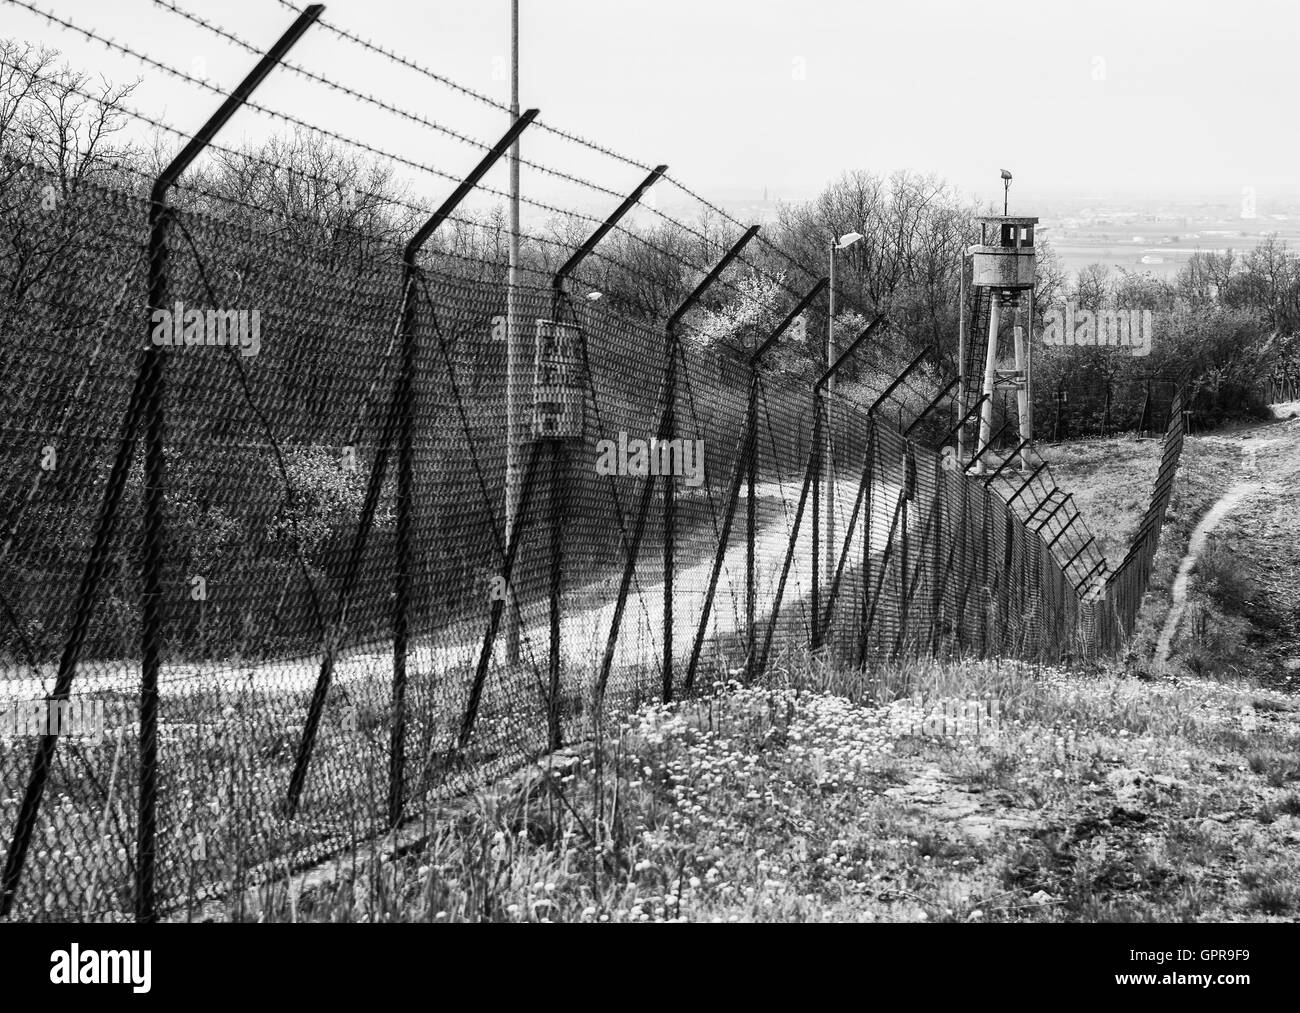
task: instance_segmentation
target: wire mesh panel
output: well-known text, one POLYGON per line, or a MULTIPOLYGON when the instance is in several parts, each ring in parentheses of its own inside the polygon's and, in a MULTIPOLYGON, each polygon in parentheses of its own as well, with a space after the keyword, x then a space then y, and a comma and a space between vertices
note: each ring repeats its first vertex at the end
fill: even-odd
MULTIPOLYGON (((126 189, 87 188, 52 212, 23 219, 28 241, 46 252, 39 273, 9 245, 0 256, 3 290, 3 540, 0 544, 0 700, 7 719, 88 701, 92 718, 0 741, 0 829, 9 913, 20 918, 128 918, 146 886, 162 911, 192 915, 212 901, 233 909, 249 887, 381 834, 448 795, 598 732, 600 724, 645 701, 707 690, 723 678, 765 679, 809 646, 844 666, 922 655, 1057 658, 1119 649, 1145 591, 1182 444, 1183 414, 1175 397, 1150 507, 1127 559, 1113 575, 1098 567, 1081 516, 1049 474, 976 474, 951 453, 956 412, 944 363, 895 334, 873 337, 833 391, 806 372, 706 340, 686 323, 669 329, 553 287, 508 286, 496 265, 439 252, 409 262, 388 242, 351 243, 186 198, 165 227, 165 298, 149 312, 146 202, 126 189), (141 736, 154 657, 158 679, 156 761, 141 736), (159 392, 161 430, 145 427, 147 391, 159 392), (146 604, 161 616, 161 634, 145 645, 146 604)), ((15 192, 35 200, 47 178, 21 165, 15 192)))

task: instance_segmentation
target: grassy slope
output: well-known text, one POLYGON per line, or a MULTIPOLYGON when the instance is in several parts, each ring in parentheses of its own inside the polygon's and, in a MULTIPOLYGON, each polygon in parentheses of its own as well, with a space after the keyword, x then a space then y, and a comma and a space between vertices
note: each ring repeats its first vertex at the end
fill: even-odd
MULTIPOLYGON (((403 855, 360 854, 330 882, 262 896, 261 918, 493 920, 1052 920, 1297 919, 1300 910, 1300 711, 1281 672, 1295 646, 1294 577, 1277 559, 1296 549, 1296 525, 1285 496, 1265 498, 1252 519, 1223 532, 1231 549, 1206 562, 1193 587, 1193 616, 1176 642, 1177 675, 1152 678, 1146 657, 1165 610, 1161 599, 1196 521, 1243 472, 1241 449, 1231 435, 1188 441, 1142 630, 1126 662, 1083 672, 1046 671, 1011 665, 919 666, 867 675, 824 670, 816 660, 788 657, 773 687, 724 689, 717 697, 639 712, 611 733, 602 751, 583 750, 565 764, 486 791, 452 815, 432 815, 428 840, 403 855), (968 726, 927 728, 920 699, 999 700, 1002 716, 973 735, 968 726), (1282 617, 1272 628, 1248 617, 1265 613, 1282 617)), ((1158 451, 1154 445, 1112 440, 1050 449, 1059 483, 1074 490, 1095 531, 1107 531, 1120 551, 1145 502, 1158 451)), ((1257 456, 1263 470, 1286 486, 1300 471, 1296 434, 1278 424, 1245 438, 1285 436, 1257 456)))

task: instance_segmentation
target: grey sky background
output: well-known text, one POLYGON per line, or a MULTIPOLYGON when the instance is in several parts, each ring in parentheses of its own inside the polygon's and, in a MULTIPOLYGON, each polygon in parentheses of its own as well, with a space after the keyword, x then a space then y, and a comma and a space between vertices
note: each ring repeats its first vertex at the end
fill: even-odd
MULTIPOLYGON (((1261 202, 1300 191, 1300 7, 1266 0, 1092 0, 1088 2, 911 0, 891 4, 845 0, 522 0, 522 98, 547 120, 647 163, 668 162, 673 174, 709 198, 806 197, 846 169, 934 171, 975 197, 1000 200, 999 168, 1016 173, 1013 198, 1095 194, 1155 199, 1190 195, 1235 202, 1244 186, 1254 186, 1261 202)), ((508 102, 509 0, 332 0, 326 19, 503 102, 508 102)), ((148 0, 29 0, 228 91, 256 58, 148 0)), ((490 143, 507 126, 504 115, 317 29, 303 39, 290 59, 342 83, 490 143)), ((257 101, 459 177, 478 159, 474 149, 280 71, 260 90, 257 101)), ((216 106, 220 98, 66 31, 11 3, 0 3, 0 35, 58 47, 71 65, 119 81, 144 78, 131 103, 190 134, 216 106)), ((294 12, 276 0, 174 1, 265 49, 290 22, 294 12)), ((641 171, 538 133, 525 134, 524 154, 623 192, 639 181, 641 171)), ((526 172, 525 193, 544 200, 598 208, 602 198, 526 172)), ((245 110, 220 138, 224 144, 255 140, 289 127, 245 110)), ((448 192, 447 180, 404 166, 399 173, 415 197, 432 204, 448 192)), ((504 166, 488 182, 505 189, 504 166)))

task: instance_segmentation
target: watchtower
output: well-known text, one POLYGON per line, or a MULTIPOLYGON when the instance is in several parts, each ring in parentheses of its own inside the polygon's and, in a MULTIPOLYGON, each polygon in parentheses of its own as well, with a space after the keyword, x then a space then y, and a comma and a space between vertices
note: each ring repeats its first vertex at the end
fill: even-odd
MULTIPOLYGON (((1004 214, 977 217, 981 232, 981 242, 968 248, 972 263, 972 285, 989 299, 989 323, 982 388, 984 398, 981 411, 978 448, 985 448, 992 437, 994 395, 997 390, 1015 390, 1017 399, 1021 447, 1020 468, 1029 468, 1027 452, 1032 444, 1032 364, 1030 354, 1032 333, 1027 335, 1021 321, 1022 300, 1028 303, 1028 329, 1032 331, 1032 305, 1036 263, 1033 232, 1039 218, 1007 215, 1004 200, 1004 214), (1003 309, 1014 312, 1014 369, 998 369, 998 339, 1003 309)), ((1008 189, 1012 175, 1003 169, 1002 177, 1008 189)))

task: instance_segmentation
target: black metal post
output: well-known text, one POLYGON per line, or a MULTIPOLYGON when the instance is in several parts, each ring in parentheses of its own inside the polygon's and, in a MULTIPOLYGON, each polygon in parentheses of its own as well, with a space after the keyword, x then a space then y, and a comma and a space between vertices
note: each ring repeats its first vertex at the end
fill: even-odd
MULTIPOLYGON (((792 529, 777 588, 771 616, 758 662, 754 669, 754 674, 760 673, 765 669, 775 629, 778 619, 784 591, 792 561, 810 486, 813 479, 815 465, 812 456, 815 451, 815 446, 810 451, 808 462, 793 522, 792 529)), ((819 427, 815 427, 814 438, 820 437, 819 427)))
POLYGON ((561 676, 561 609, 563 530, 566 513, 565 473, 567 462, 562 440, 553 439, 546 441, 549 445, 548 494, 548 519, 550 572, 548 613, 549 621, 548 681, 547 685, 548 751, 554 752, 562 746, 559 703, 561 676))
POLYGON ((751 443, 751 450, 746 463, 746 634, 745 675, 747 683, 752 678, 755 659, 756 635, 755 623, 756 605, 755 543, 757 518, 756 499, 756 477, 758 453, 757 420, 759 383, 757 368, 752 366, 749 389, 749 401, 747 411, 747 429, 751 443))
POLYGON ((878 605, 881 591, 892 553, 895 533, 906 501, 905 493, 900 492, 891 522, 886 544, 882 557, 880 574, 877 580, 875 591, 871 596, 871 603, 862 632, 860 655, 865 662, 868 638, 878 605))
MULTIPOLYGON (((675 435, 675 403, 677 359, 681 352, 677 329, 682 318, 698 301, 759 231, 761 226, 750 227, 713 267, 696 288, 669 317, 665 327, 667 382, 666 407, 659 445, 661 454, 670 453, 667 449, 675 435)), ((673 623, 674 564, 676 503, 674 477, 665 473, 663 480, 664 521, 663 552, 664 573, 663 606, 664 632, 662 671, 662 699, 666 703, 673 699, 673 658, 674 646, 673 623)))
POLYGON ((874 506, 873 494, 876 448, 876 420, 868 418, 868 440, 866 453, 868 478, 866 484, 865 513, 863 524, 863 540, 861 585, 862 591, 859 622, 860 646, 858 665, 865 664, 865 632, 868 616, 872 527, 874 506))
POLYGON ((668 165, 658 165, 647 176, 569 258, 555 274, 552 280, 552 288, 554 292, 561 292, 566 279, 583 261, 618 223, 638 202, 645 192, 659 180, 668 169, 668 165))
MULTIPOLYGON (((843 572, 851 546, 852 539, 864 500, 872 479, 870 453, 864 459, 863 472, 845 535, 845 541, 835 568, 827 598, 825 609, 825 620, 822 625, 821 639, 824 643, 830 626, 835 601, 838 594, 843 572)), ((863 535, 869 539, 869 529, 863 535)))
POLYGON ((403 296, 399 328, 403 360, 368 481, 366 497, 350 549, 336 605, 335 616, 322 653, 322 661, 301 736, 287 792, 286 813, 292 817, 297 809, 342 639, 353 589, 361 568, 392 445, 397 441, 399 462, 396 537, 397 567, 395 577, 393 698, 393 726, 390 745, 389 820, 399 820, 402 808, 405 725, 406 660, 408 651, 407 617, 411 582, 410 559, 410 532, 413 480, 412 405, 416 349, 414 327, 416 255, 428 239, 481 180, 482 176, 504 155, 522 131, 538 116, 538 109, 529 109, 516 120, 505 134, 421 228, 411 237, 404 251, 402 276, 403 296))
POLYGON ((748 460, 747 473, 746 620, 746 681, 751 681, 755 671, 756 653, 756 590, 755 567, 756 507, 756 474, 758 454, 758 395, 761 389, 758 371, 764 354, 809 306, 828 284, 829 278, 821 277, 816 282, 750 356, 750 386, 747 425, 752 447, 748 460))
MULTIPOLYGON (((508 593, 505 599, 493 600, 489 622, 481 648, 466 710, 461 722, 456 745, 457 751, 462 752, 467 748, 474 726, 493 651, 493 646, 506 600, 515 601, 508 593)), ((520 499, 518 522, 508 534, 508 541, 501 575, 509 587, 538 468, 541 450, 541 443, 534 440, 526 467, 520 499)))
MULTIPOLYGON (((564 531, 568 513, 567 482, 568 455, 560 440, 553 440, 551 446, 549 527, 550 539, 548 699, 548 744, 551 751, 559 749, 562 743, 559 707, 563 548, 564 531)), ((660 164, 653 169, 555 273, 552 279, 552 317, 558 324, 565 282, 600 242, 637 203, 647 190, 663 176, 668 167, 660 164)), ((598 682, 598 693, 603 695, 605 678, 598 682)), ((587 362, 585 338, 582 343, 584 367, 587 362)), ((621 619, 621 601, 617 611, 621 619)))
MULTIPOLYGON (((158 682, 164 614, 161 583, 165 476, 163 400, 164 354, 151 340, 153 310, 162 308, 166 295, 166 231, 171 215, 167 202, 169 189, 325 9, 317 3, 305 9, 153 183, 148 217, 149 231, 148 298, 145 341, 114 464, 110 472, 92 546, 79 590, 71 632, 65 645, 51 700, 68 699, 93 608, 93 600, 106 564, 117 512, 141 423, 145 426, 144 543, 142 557, 142 672, 139 746, 140 778, 134 908, 137 922, 156 921, 155 900, 158 682)), ((56 736, 44 735, 38 747, 0 885, 0 915, 8 915, 19 883, 56 744, 56 736)))
POLYGON ((810 450, 810 463, 812 468, 811 507, 811 574, 810 603, 812 619, 810 633, 810 650, 817 651, 820 647, 819 621, 820 595, 820 544, 821 540, 820 523, 820 491, 822 483, 822 405, 818 390, 814 387, 812 398, 813 428, 813 441, 810 450))
POLYGON ((894 651, 895 656, 900 655, 904 647, 908 617, 908 600, 907 590, 909 538, 908 533, 908 508, 909 496, 905 493, 900 497, 901 513, 901 545, 899 578, 900 604, 898 636, 894 651))
POLYGON ((1009 508, 1020 496, 1047 466, 1047 462, 1045 461, 1040 463, 1026 480, 1020 485, 1012 496, 1006 501, 1009 508))
MULTIPOLYGON (((820 492, 823 464, 820 442, 813 447, 816 465, 812 495, 811 611, 810 649, 814 651, 820 649, 822 629, 820 618, 820 492)), ((815 427, 819 426, 824 411, 829 412, 829 405, 824 404, 822 394, 828 382, 868 338, 884 319, 884 314, 878 314, 868 325, 844 350, 812 385, 812 408, 815 427)), ((833 563, 829 557, 826 562, 828 567, 833 563)))
POLYGON ((688 695, 693 691, 694 680, 721 571, 738 502, 741 480, 749 470, 748 463, 753 450, 749 425, 741 436, 729 488, 729 494, 704 600, 699 623, 691 652, 684 687, 688 695))

